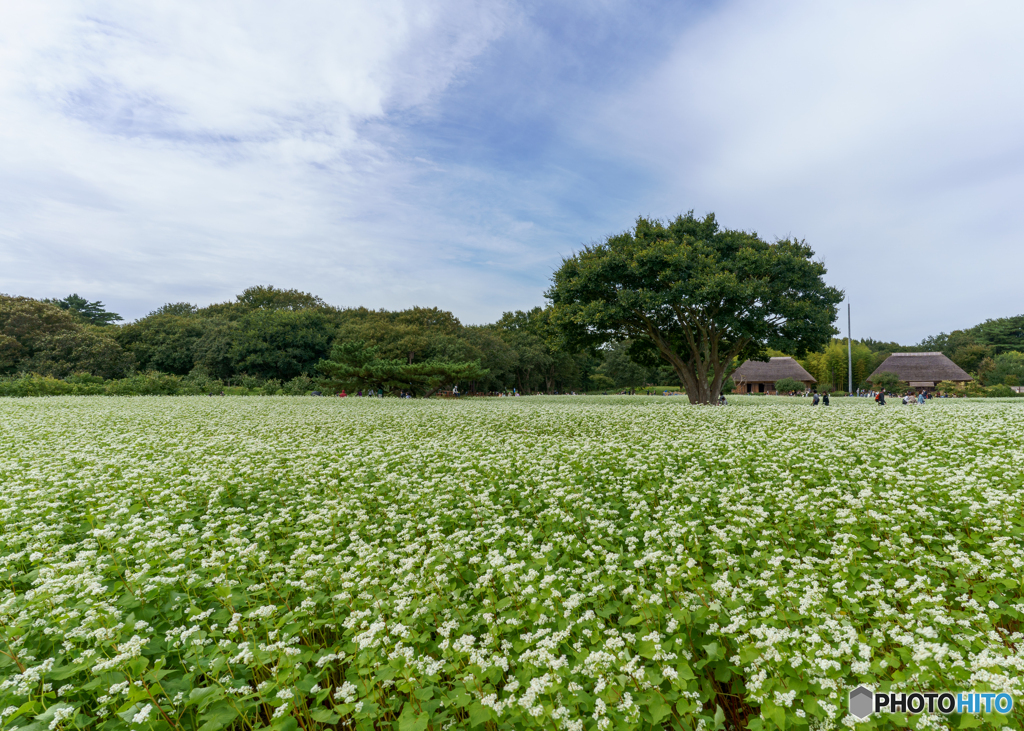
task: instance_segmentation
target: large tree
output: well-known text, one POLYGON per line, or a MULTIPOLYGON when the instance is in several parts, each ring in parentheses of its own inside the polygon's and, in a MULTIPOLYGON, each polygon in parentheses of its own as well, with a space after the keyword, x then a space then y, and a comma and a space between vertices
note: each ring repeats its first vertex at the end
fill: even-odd
POLYGON ((630 356, 646 365, 667 360, 682 381, 691 403, 711 403, 718 399, 728 366, 733 360, 765 359, 768 347, 799 355, 824 346, 836 332, 833 324, 844 293, 823 283, 825 269, 805 242, 787 239, 768 244, 754 233, 720 228, 713 214, 698 219, 691 212, 668 223, 638 217, 634 229, 589 246, 563 261, 546 296, 553 302, 555 319, 576 344, 592 346, 631 338, 630 356))

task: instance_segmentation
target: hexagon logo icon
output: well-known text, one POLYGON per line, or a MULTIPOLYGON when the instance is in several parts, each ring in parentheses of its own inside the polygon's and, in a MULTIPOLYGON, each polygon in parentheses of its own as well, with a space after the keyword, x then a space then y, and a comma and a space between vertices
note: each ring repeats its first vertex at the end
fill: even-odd
POLYGON ((854 716, 861 720, 865 719, 871 715, 873 711, 873 699, 874 693, 873 688, 864 685, 860 685, 849 692, 849 712, 854 716))

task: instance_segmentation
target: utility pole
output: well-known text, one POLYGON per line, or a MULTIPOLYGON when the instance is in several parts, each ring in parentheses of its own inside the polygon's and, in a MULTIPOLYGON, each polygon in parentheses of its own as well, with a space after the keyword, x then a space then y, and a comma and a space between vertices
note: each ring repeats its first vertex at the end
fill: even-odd
POLYGON ((852 395, 853 389, 853 378, 852 355, 851 319, 850 310, 850 304, 848 301, 848 351, 849 385, 848 390, 852 395))

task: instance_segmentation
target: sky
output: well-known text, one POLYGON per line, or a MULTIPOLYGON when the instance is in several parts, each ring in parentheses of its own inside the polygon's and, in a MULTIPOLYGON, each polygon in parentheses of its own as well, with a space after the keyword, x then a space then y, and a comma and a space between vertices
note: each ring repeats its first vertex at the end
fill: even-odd
POLYGON ((578 248, 629 228, 639 215, 667 219, 690 210, 766 238, 805 238, 828 268, 827 282, 844 290, 853 312, 853 336, 912 344, 929 335, 1024 312, 1024 4, 1005 2, 787 2, 472 2, 457 0, 132 2, 37 0, 0 4, 0 292, 37 297, 86 296, 133 320, 168 302, 221 303, 255 283, 313 292, 333 305, 396 309, 420 305, 452 310, 466 325, 495 321, 505 311, 541 306, 554 269, 578 248))

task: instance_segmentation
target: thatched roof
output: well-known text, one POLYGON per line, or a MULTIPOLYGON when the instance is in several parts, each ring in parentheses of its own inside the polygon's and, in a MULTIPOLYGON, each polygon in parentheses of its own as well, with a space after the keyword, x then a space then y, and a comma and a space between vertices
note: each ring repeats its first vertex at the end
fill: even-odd
POLYGON ((733 372, 732 377, 735 382, 773 382, 787 378, 805 382, 816 382, 816 379, 791 357, 773 357, 767 362, 748 360, 743 363, 733 372))
POLYGON ((969 381, 973 380, 971 376, 940 352, 915 352, 911 353, 895 353, 890 356, 871 374, 870 379, 884 372, 891 372, 896 374, 902 381, 919 383, 928 382, 936 383, 943 380, 956 381, 969 381))

